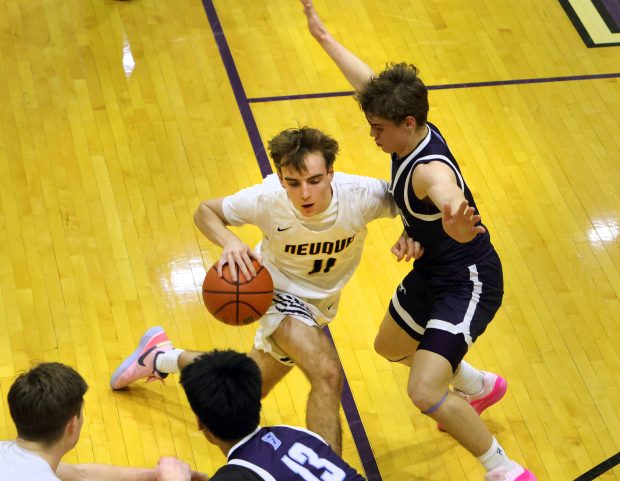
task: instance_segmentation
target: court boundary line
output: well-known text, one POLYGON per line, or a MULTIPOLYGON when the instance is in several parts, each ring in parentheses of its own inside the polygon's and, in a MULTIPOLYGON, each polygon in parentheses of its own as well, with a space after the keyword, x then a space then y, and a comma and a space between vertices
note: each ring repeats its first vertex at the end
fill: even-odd
MULTIPOLYGON (((273 172, 266 154, 258 128, 250 107, 250 103, 246 95, 218 16, 212 0, 202 0, 207 17, 237 103, 263 177, 273 172)), ((343 392, 341 398, 341 403, 366 476, 367 481, 383 481, 381 476, 364 427, 345 373, 343 368, 343 392)), ((326 326, 324 330, 331 342, 335 345, 330 331, 326 326)))
POLYGON ((620 464, 620 452, 619 452, 599 464, 582 475, 576 478, 574 481, 591 481, 599 477, 603 474, 612 469, 616 466, 620 464))
MULTIPOLYGON (((533 84, 559 82, 610 79, 620 78, 620 72, 614 73, 549 77, 490 81, 472 82, 448 84, 427 85, 427 90, 445 90, 471 88, 533 84)), ((249 98, 246 100, 250 103, 274 102, 278 101, 299 100, 350 96, 355 93, 352 91, 338 91, 332 92, 288 95, 278 96, 249 98)))
POLYGON ((253 115, 242 83, 233 58, 218 17, 212 0, 202 0, 203 6, 217 46, 227 74, 249 138, 261 172, 262 176, 265 177, 272 172, 271 165, 268 158, 255 120, 253 115))

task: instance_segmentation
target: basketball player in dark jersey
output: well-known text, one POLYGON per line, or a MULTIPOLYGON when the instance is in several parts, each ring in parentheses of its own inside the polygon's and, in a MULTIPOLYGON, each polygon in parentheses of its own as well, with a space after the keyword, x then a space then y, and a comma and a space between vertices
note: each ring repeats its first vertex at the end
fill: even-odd
POLYGON ((392 191, 405 228, 402 239, 392 249, 398 251, 407 239, 414 238, 418 250, 424 249, 423 256, 416 255, 415 268, 402 281, 392 299, 375 341, 375 350, 389 360, 402 362, 410 368, 408 394, 416 407, 439 423, 440 427, 478 458, 486 470, 485 479, 489 481, 535 481, 535 475, 509 458, 477 414, 500 400, 506 391, 506 381, 498 375, 477 370, 462 360, 468 348, 485 329, 501 305, 503 294, 502 266, 459 167, 437 127, 426 120, 429 108, 427 90, 414 66, 403 63, 390 66, 379 75, 333 38, 323 25, 310 0, 301 0, 311 33, 344 74, 356 91, 356 98, 370 126, 370 134, 381 149, 392 156, 392 191))
MULTIPOLYGON (((258 365, 248 356, 231 350, 221 351, 216 350, 201 355, 181 371, 181 382, 191 407, 196 415, 199 427, 209 442, 218 446, 227 457, 227 464, 222 467, 211 477, 210 481, 305 481, 327 479, 334 481, 364 481, 363 477, 338 456, 320 436, 305 429, 289 426, 259 427, 262 379, 258 365)), ((174 458, 163 458, 158 465, 158 481, 190 481, 188 465, 174 458)))

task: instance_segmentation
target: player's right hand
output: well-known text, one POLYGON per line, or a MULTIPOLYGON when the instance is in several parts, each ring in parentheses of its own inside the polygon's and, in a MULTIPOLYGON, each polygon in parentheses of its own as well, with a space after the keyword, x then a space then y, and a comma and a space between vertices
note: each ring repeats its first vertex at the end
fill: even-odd
POLYGON ((424 249, 418 241, 416 241, 408 235, 406 231, 404 231, 391 249, 391 251, 396 257, 398 262, 402 261, 403 259, 408 262, 412 259, 418 259, 423 255, 424 249))
POLYGON ((225 245, 221 256, 216 266, 216 270, 219 276, 222 277, 223 265, 228 264, 232 280, 237 282, 239 271, 248 281, 257 275, 256 270, 251 259, 257 260, 262 266, 262 258, 247 245, 237 238, 233 238, 225 245))
POLYGON ((156 469, 156 477, 157 481, 192 481, 192 472, 188 464, 174 457, 161 457, 158 462, 156 469))

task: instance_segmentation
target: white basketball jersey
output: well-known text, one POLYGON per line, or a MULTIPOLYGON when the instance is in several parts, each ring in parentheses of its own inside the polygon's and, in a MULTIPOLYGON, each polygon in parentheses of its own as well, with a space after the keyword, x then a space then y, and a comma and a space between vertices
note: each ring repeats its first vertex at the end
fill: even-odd
POLYGON ((333 196, 332 206, 337 203, 336 219, 331 226, 319 231, 310 229, 290 201, 276 174, 269 175, 262 183, 241 191, 224 199, 223 212, 230 225, 255 224, 263 232, 263 239, 257 248, 273 278, 276 289, 307 299, 324 299, 338 294, 353 274, 360 261, 367 231, 366 224, 379 217, 394 217, 397 212, 386 181, 365 177, 336 173, 332 181, 333 196))

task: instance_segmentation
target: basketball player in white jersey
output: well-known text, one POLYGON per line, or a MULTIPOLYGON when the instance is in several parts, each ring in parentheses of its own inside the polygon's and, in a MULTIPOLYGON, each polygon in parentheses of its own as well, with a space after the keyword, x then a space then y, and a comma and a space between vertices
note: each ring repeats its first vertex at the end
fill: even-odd
MULTIPOLYGON (((306 416, 307 427, 328 441, 337 454, 341 454, 341 433, 339 409, 343 378, 336 350, 322 329, 336 314, 341 290, 352 275, 360 260, 369 222, 380 217, 394 217, 397 212, 386 181, 366 177, 334 173, 333 165, 338 149, 337 141, 317 129, 305 127, 283 131, 269 142, 269 152, 278 173, 266 177, 262 183, 242 190, 232 195, 203 202, 194 215, 196 226, 210 240, 224 249, 216 267, 221 277, 223 264, 228 264, 234 280, 238 274, 248 279, 256 274, 252 261, 253 257, 267 266, 274 280, 275 292, 273 304, 261 319, 250 355, 259 365, 263 376, 263 397, 297 364, 311 383, 306 416), (254 251, 229 229, 228 225, 238 226, 252 223, 262 231, 263 239, 254 251)), ((200 354, 173 348, 162 328, 156 327, 146 332, 135 352, 118 367, 111 379, 111 389, 119 389, 142 377, 159 379, 184 367, 200 354)), ((392 249, 398 260, 422 256, 421 247, 403 235, 392 249)))

